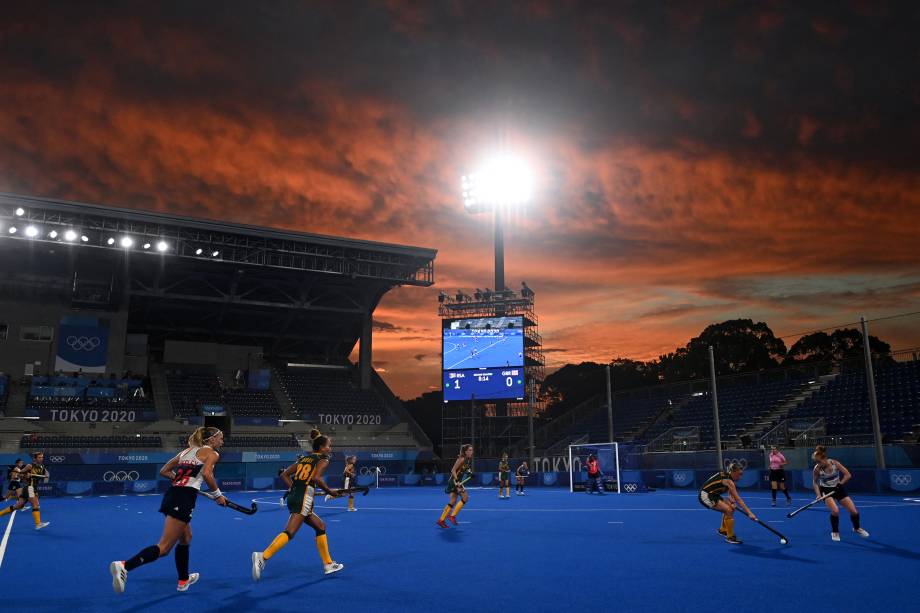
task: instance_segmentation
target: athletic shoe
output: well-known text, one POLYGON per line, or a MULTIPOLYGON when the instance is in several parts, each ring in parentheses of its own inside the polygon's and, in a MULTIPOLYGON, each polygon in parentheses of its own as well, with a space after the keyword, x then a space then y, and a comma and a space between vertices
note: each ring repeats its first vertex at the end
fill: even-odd
POLYGON ((838 542, 842 539, 840 539, 840 534, 837 532, 832 532, 831 535, 832 541, 837 542, 838 542))
POLYGON ((265 565, 264 557, 262 552, 253 552, 251 556, 252 564, 252 577, 253 581, 259 581, 265 565))
POLYGON ((353 507, 352 508, 348 508, 349 513, 350 512, 354 512, 358 510, 357 509, 353 507))
POLYGON ((868 538, 870 535, 866 530, 862 528, 858 528, 853 531, 858 534, 860 537, 864 538, 868 538))
POLYGON ((178 580, 177 591, 182 592, 187 591, 192 584, 196 583, 199 579, 199 573, 190 573, 188 580, 178 580))
POLYGON ((458 525, 458 523, 454 515, 451 515, 447 517, 454 526, 458 525))
POLYGON ((786 502, 786 506, 788 507, 792 505, 792 500, 791 498, 787 498, 786 502))
POLYGON ((343 569, 345 565, 333 561, 332 563, 323 565, 324 570, 324 574, 328 575, 339 571, 343 569))
POLYGON ((735 536, 733 537, 726 537, 726 542, 732 544, 741 544, 744 542, 735 536))
POLYGON ((45 521, 47 522, 42 522, 36 525, 35 528, 36 530, 40 530, 50 525, 50 522, 45 521))
POLYGON ((723 530, 721 528, 717 530, 718 534, 723 537, 727 537, 727 532, 723 530))
POLYGON ((333 498, 334 497, 330 495, 326 495, 324 498, 325 501, 327 502, 332 500, 333 498))
POLYGON ((112 585, 115 593, 120 594, 124 592, 125 590, 128 572, 125 568, 124 561, 113 561, 110 565, 110 570, 113 580, 112 585))
POLYGON ((449 528, 449 525, 443 520, 439 520, 436 524, 445 529, 449 528))
POLYGON ((773 507, 776 507, 776 502, 774 499, 771 503, 772 508, 773 507))

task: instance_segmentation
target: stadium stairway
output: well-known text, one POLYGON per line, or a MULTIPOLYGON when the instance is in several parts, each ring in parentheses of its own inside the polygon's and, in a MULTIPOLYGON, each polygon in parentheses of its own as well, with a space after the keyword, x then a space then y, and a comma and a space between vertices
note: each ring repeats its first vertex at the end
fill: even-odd
POLYGON ((300 418, 299 413, 295 410, 293 405, 281 385, 281 374, 273 367, 271 367, 270 388, 282 412, 281 418, 293 420, 300 418))
POLYGON ((150 361, 148 367, 148 374, 150 378, 154 401, 157 412, 157 419, 163 421, 173 419, 173 413, 165 374, 161 365, 150 361))
POLYGON ((777 404, 769 411, 761 415, 755 422, 752 427, 745 432, 755 444, 767 433, 779 424, 787 419, 790 413, 823 388, 831 381, 839 375, 830 374, 818 377, 813 383, 809 383, 795 391, 777 404))
POLYGON ((25 416, 25 410, 29 388, 29 385, 24 385, 19 382, 15 381, 11 378, 9 384, 9 390, 6 405, 4 411, 6 417, 21 417, 25 416))

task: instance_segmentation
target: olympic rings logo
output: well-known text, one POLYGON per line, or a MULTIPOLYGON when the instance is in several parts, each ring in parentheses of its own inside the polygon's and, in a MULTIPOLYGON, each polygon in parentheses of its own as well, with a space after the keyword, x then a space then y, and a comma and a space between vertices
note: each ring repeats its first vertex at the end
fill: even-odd
POLYGON ((55 456, 49 456, 48 460, 51 462, 56 463, 64 462, 66 460, 66 456, 63 456, 57 455, 55 456))
POLYGON ((67 336, 66 341, 67 345, 72 349, 76 351, 93 351, 101 345, 101 341, 99 337, 73 336, 67 336))
POLYGON ((108 471, 103 474, 103 480, 108 482, 113 481, 134 481, 139 479, 139 473, 136 471, 116 471, 118 472, 108 471))
POLYGON ((674 482, 679 483, 683 483, 687 480, 687 476, 685 473, 681 472, 678 472, 674 473, 673 478, 674 482))
POLYGON ((371 467, 363 466, 358 471, 360 475, 365 476, 371 475, 377 473, 382 474, 386 474, 387 471, 385 466, 375 467, 371 467))
POLYGON ((624 490, 629 493, 633 493, 637 492, 639 486, 635 483, 626 483, 624 486, 624 490))
POLYGON ((896 485, 906 486, 912 483, 912 476, 909 474, 892 474, 891 479, 892 483, 896 485))
POLYGON ((746 470, 748 465, 748 461, 744 458, 740 458, 736 459, 728 459, 724 460, 724 467, 726 471, 734 463, 738 464, 742 470, 746 470))

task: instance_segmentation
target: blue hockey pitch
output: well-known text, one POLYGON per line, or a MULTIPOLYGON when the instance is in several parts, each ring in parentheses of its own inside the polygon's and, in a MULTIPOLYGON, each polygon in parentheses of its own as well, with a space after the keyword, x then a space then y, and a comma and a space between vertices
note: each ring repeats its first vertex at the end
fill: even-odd
MULTIPOLYGON (((790 538, 786 547, 770 532, 738 515, 735 524, 744 545, 729 545, 716 535, 720 516, 701 507, 691 491, 668 491, 631 495, 585 495, 554 489, 530 489, 526 496, 499 501, 496 489, 473 489, 458 526, 443 530, 434 524, 447 497, 436 488, 377 489, 357 500, 358 512, 345 513, 345 501, 319 502, 316 511, 325 520, 332 557, 346 566, 339 574, 323 576, 311 529, 306 527, 269 562, 259 584, 250 578, 250 552, 263 549, 283 528, 288 514, 279 504, 280 493, 232 493, 235 502, 259 501, 259 513, 247 517, 201 499, 195 512, 190 569, 202 577, 187 593, 177 593, 173 555, 131 572, 124 595, 113 594, 108 562, 125 559, 158 540, 163 525, 158 496, 43 499, 41 516, 52 525, 37 532, 27 512, 2 520, 1 531, 13 520, 0 570, 0 582, 14 610, 43 611, 383 611, 672 611, 709 613, 728 606, 743 611, 783 611, 801 607, 809 611, 916 610, 915 584, 920 574, 920 503, 899 497, 854 496, 870 539, 854 536, 845 512, 841 518, 842 543, 831 542, 827 511, 820 507, 788 520, 783 502, 771 509, 767 492, 741 492, 760 518, 790 538)), ((794 502, 802 504, 808 499, 801 493, 794 502)))

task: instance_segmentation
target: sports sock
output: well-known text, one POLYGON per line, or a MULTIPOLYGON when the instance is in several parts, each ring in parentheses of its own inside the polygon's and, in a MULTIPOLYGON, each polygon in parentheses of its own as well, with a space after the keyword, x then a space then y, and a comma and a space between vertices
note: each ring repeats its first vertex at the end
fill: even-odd
POLYGON ((348 508, 350 509, 354 509, 354 498, 352 497, 351 496, 348 500, 348 508))
POLYGON ((830 521, 832 529, 832 532, 837 533, 839 532, 839 515, 832 514, 830 517, 830 521))
POLYGON ((33 507, 32 513, 33 519, 36 526, 38 526, 41 522, 40 509, 34 508, 33 507))
POLYGON ((143 549, 134 556, 125 562, 125 568, 127 571, 131 571, 140 566, 157 560, 160 556, 160 551, 158 545, 153 545, 143 549))
POLYGON ((269 546, 263 552, 263 557, 266 561, 269 559, 289 542, 289 536, 285 531, 276 536, 275 538, 269 546))
POLYGON ((320 556, 324 564, 329 564, 333 563, 330 554, 326 535, 325 532, 316 536, 316 545, 320 556))
POLYGON ((721 533, 726 531, 726 521, 728 516, 724 514, 722 514, 722 518, 720 528, 721 533))
POLYGON ((446 504, 444 509, 440 517, 439 521, 443 522, 447 517, 452 509, 452 505, 448 504, 446 504))
POLYGON ((772 501, 775 502, 776 500, 777 490, 775 489, 771 489, 771 491, 772 501))
POLYGON ((854 513, 856 514, 851 514, 850 518, 853 526, 854 531, 855 530, 859 530, 860 526, 860 518, 859 513, 854 513))
POLYGON ((782 490, 787 500, 791 500, 791 497, 788 491, 789 490, 784 489, 782 490))
POLYGON ((14 509, 14 508, 15 507, 11 506, 0 510, 0 517, 4 516, 11 513, 14 509))
POLYGON ((465 503, 461 500, 456 504, 452 513, 451 514, 452 517, 457 517, 460 511, 463 507, 465 503))
POLYGON ((726 535, 730 538, 735 538, 734 525, 734 521, 733 517, 725 516, 725 525, 726 535))
POLYGON ((189 577, 188 569, 189 563, 190 545, 177 544, 175 548, 175 563, 178 575, 178 579, 181 581, 187 581, 189 577))

